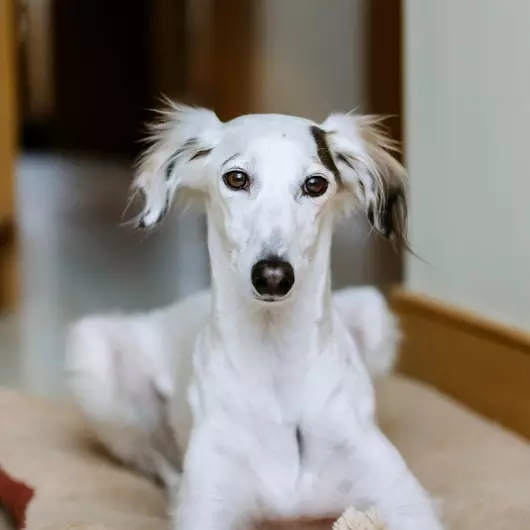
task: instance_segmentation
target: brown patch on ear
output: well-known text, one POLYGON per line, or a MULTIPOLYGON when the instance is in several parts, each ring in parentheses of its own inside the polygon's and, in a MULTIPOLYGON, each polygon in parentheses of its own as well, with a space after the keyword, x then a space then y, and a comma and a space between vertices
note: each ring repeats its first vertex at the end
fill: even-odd
POLYGON ((367 210, 370 223, 385 237, 398 241, 408 248, 407 237, 407 205, 406 196, 407 176, 403 165, 390 153, 399 151, 398 143, 388 136, 386 129, 381 125, 384 118, 375 116, 359 116, 357 120, 359 133, 364 145, 369 161, 367 169, 372 179, 376 195, 375 204, 369 205, 367 210))
POLYGON ((406 187, 406 172, 402 164, 390 153, 399 152, 399 143, 390 137, 386 129, 383 125, 384 117, 372 116, 359 116, 356 119, 360 136, 368 156, 372 163, 371 171, 377 173, 376 177, 384 180, 387 186, 406 187))
POLYGON ((155 222, 154 226, 159 226, 162 221, 167 214, 169 210, 170 204, 170 200, 168 196, 165 201, 164 206, 157 219, 155 222))
POLYGON ((337 156, 337 160, 343 163, 349 167, 351 169, 355 171, 356 169, 354 165, 345 154, 341 153, 338 153, 337 156))
MULTIPOLYGON (((359 160, 348 154, 339 152, 335 154, 338 162, 345 165, 350 170, 357 174, 361 171, 362 165, 359 160)), ((361 178, 356 178, 356 184, 358 187, 358 192, 360 196, 360 200, 363 204, 367 204, 367 197, 366 188, 364 183, 361 178)), ((374 215, 373 208, 368 204, 367 210, 368 216, 372 223, 373 224, 372 220, 374 215)))
POLYGON ((342 178, 329 148, 326 136, 327 133, 319 127, 314 125, 309 128, 317 148, 317 155, 321 163, 334 175, 338 185, 342 187, 342 178))
POLYGON ((195 138, 190 138, 178 149, 173 153, 169 159, 165 168, 165 177, 168 181, 171 177, 175 166, 179 158, 180 157, 189 151, 193 149, 199 149, 189 158, 189 162, 202 158, 209 155, 213 150, 213 148, 201 148, 198 144, 198 140, 195 138))
POLYGON ((403 188, 391 188, 386 195, 386 202, 382 208, 381 219, 381 231, 384 236, 388 238, 394 237, 397 241, 404 243, 407 247, 407 204, 405 194, 403 188))
POLYGON ((144 219, 142 218, 136 223, 135 228, 141 230, 153 230, 159 226, 168 212, 170 207, 170 198, 166 197, 165 203, 156 220, 152 225, 146 226, 144 219))
POLYGON ((362 180, 359 180, 358 183, 360 190, 362 194, 363 199, 365 200, 366 196, 366 191, 364 183, 363 184, 362 180))
POLYGON ((177 159, 179 155, 177 152, 169 161, 165 169, 165 177, 166 181, 170 179, 172 175, 177 159))
POLYGON ((173 153, 169 159, 165 169, 165 176, 166 180, 170 180, 173 170, 178 159, 181 156, 187 151, 193 148, 197 143, 197 138, 190 138, 184 142, 182 146, 173 153))

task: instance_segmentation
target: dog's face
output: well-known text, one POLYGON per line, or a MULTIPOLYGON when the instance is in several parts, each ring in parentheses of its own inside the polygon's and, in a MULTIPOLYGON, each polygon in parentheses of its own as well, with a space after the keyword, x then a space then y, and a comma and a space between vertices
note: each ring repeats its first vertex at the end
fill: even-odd
POLYGON ((241 278, 245 279, 257 298, 267 301, 279 300, 290 294, 295 282, 301 279, 309 267, 323 224, 332 220, 332 205, 342 185, 339 177, 318 153, 321 132, 310 122, 297 118, 282 116, 246 116, 228 123, 222 139, 212 155, 212 172, 209 182, 210 210, 217 226, 221 227, 226 251, 230 253, 231 264, 241 278))
POLYGON ((381 133, 375 120, 351 115, 331 115, 321 126, 301 118, 279 115, 248 115, 223 124, 209 110, 174 107, 165 114, 166 119, 154 129, 154 144, 144 157, 135 185, 143 191, 146 204, 138 222, 142 227, 152 227, 161 221, 167 211, 176 191, 199 192, 206 200, 209 218, 219 235, 216 250, 224 253, 246 292, 258 300, 269 302, 281 300, 291 295, 311 269, 316 250, 322 237, 328 237, 336 214, 355 208, 364 210, 373 226, 386 236, 402 237, 405 218, 403 167, 387 152, 393 146, 381 133))

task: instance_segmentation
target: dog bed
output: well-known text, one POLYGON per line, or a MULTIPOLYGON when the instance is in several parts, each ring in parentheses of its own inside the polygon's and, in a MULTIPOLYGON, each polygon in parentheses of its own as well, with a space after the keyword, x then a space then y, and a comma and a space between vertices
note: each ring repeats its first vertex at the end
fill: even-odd
MULTIPOLYGON (((379 384, 378 396, 381 425, 402 453, 417 476, 440 502, 444 520, 449 530, 528 530, 530 526, 530 443, 475 414, 436 391, 419 383, 400 377, 392 377, 379 384)), ((157 486, 112 461, 93 444, 76 412, 66 405, 60 405, 5 389, 0 389, 0 465, 13 479, 24 483, 34 490, 25 515, 27 530, 166 530, 166 505, 163 493, 157 486)))

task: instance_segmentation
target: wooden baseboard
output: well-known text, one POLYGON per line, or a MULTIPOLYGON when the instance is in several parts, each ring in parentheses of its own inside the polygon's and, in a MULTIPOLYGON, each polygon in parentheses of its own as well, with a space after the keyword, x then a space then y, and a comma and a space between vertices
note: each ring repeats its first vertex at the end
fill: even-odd
POLYGON ((434 386, 484 415, 521 434, 530 438, 530 335, 517 331, 419 295, 412 294, 400 289, 391 293, 391 302, 400 319, 405 337, 402 348, 399 370, 404 373, 434 386))

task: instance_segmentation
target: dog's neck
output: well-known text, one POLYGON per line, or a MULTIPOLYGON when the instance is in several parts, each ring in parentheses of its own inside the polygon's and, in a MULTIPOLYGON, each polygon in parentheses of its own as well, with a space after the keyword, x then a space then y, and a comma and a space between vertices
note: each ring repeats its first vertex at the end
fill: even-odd
POLYGON ((252 299, 249 291, 242 292, 235 286, 234 273, 229 257, 223 247, 222 236, 211 223, 208 232, 208 245, 210 254, 212 283, 212 302, 210 327, 215 336, 227 349, 232 348, 245 351, 250 350, 249 355, 258 348, 277 349, 279 353, 286 355, 294 348, 299 351, 307 351, 312 350, 329 337, 333 312, 331 300, 330 254, 332 227, 323 227, 309 270, 301 278, 297 278, 292 296, 287 301, 266 303, 252 299))

